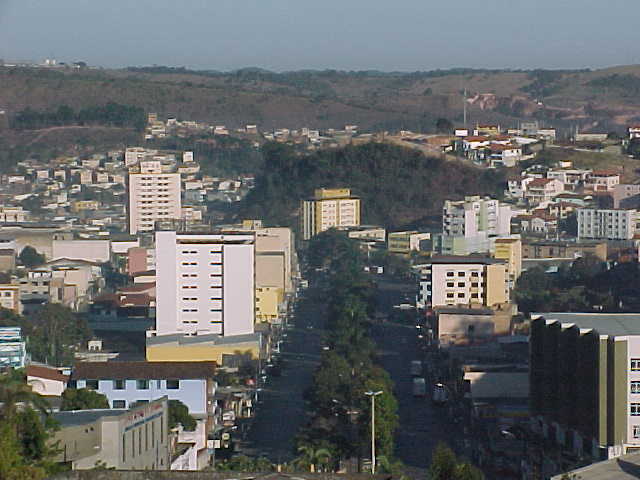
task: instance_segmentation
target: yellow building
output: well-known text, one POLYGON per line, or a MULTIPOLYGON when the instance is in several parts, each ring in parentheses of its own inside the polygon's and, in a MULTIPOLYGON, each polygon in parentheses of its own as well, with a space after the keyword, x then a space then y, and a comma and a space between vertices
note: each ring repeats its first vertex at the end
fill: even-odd
POLYGON ((272 322, 278 319, 279 311, 279 307, 283 300, 284 292, 282 288, 272 287, 256 287, 256 307, 255 314, 256 322, 272 322))
POLYGON ((326 189, 316 189, 313 198, 303 201, 302 210, 303 208, 303 239, 308 240, 312 237, 317 234, 335 227, 352 227, 360 225, 360 198, 351 195, 351 190, 346 188, 340 189, 326 189))
POLYGON ((77 201, 72 203, 72 211, 77 212, 91 210, 95 211, 99 209, 100 205, 98 201, 92 200, 85 200, 83 201, 77 201))
POLYGON ((522 244, 520 239, 503 238, 505 239, 495 239, 495 249, 494 258, 504 260, 507 262, 507 273, 511 287, 513 288, 522 271, 522 244))
POLYGON ((215 361, 219 365, 225 365, 224 356, 243 354, 255 360, 259 357, 262 346, 261 334, 236 335, 227 337, 215 335, 185 336, 180 334, 151 337, 146 338, 146 359, 150 362, 185 362, 215 361))

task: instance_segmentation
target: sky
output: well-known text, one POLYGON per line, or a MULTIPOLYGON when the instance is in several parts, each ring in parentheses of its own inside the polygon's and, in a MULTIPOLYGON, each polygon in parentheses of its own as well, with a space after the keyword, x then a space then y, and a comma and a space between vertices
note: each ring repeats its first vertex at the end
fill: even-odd
POLYGON ((260 67, 276 71, 315 69, 406 71, 442 69, 455 67, 528 69, 533 68, 592 68, 628 64, 640 64, 640 1, 635 0, 227 0, 0 0, 0 57, 6 61, 55 59, 67 62, 82 60, 91 65, 110 67, 154 65, 183 66, 196 69, 230 70, 246 67, 260 67))

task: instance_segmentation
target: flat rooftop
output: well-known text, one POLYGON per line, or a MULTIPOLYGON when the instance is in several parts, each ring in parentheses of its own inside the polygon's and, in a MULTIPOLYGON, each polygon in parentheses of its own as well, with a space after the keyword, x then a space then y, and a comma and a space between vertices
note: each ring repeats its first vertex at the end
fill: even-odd
MULTIPOLYGON (((631 453, 620 457, 592 464, 588 466, 569 472, 571 474, 576 474, 575 478, 583 480, 628 480, 640 478, 640 453, 631 453)), ((551 478, 554 480, 560 480, 565 477, 558 475, 551 478)))
POLYGON ((96 409, 94 410, 63 411, 52 413, 53 418, 59 422, 64 427, 77 426, 95 422, 101 418, 106 417, 117 417, 129 411, 126 409, 96 409))
POLYGON ((580 328, 597 330, 601 334, 615 336, 640 335, 640 314, 634 313, 609 314, 605 313, 601 314, 593 313, 581 313, 551 312, 549 313, 532 313, 532 317, 537 316, 541 316, 548 320, 556 320, 562 323, 572 323, 580 328))

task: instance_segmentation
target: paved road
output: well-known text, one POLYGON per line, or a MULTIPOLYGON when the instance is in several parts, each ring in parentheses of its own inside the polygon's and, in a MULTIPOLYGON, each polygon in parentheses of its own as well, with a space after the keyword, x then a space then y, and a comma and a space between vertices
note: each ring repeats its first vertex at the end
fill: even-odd
POLYGON ((273 462, 282 463, 295 457, 293 441, 301 426, 308 420, 303 399, 304 391, 310 386, 313 374, 319 362, 321 347, 321 330, 317 329, 322 324, 324 311, 321 304, 312 297, 314 292, 310 289, 307 297, 298 302, 293 328, 287 331, 286 341, 281 347, 281 356, 285 363, 281 377, 270 377, 260 394, 260 399, 256 416, 243 444, 242 454, 266 456, 273 462))
MULTIPOLYGON (((415 325, 401 325, 387 322, 373 326, 373 335, 380 352, 380 360, 383 366, 389 373, 395 383, 395 394, 399 404, 400 425, 396 435, 396 456, 403 461, 410 470, 418 473, 428 467, 431 453, 439 441, 443 441, 450 444, 456 428, 451 425, 442 409, 433 405, 429 399, 417 399, 412 396, 412 388, 413 380, 409 371, 410 361, 422 358, 418 347, 415 325)), ((392 306, 403 302, 403 295, 413 295, 412 291, 415 287, 411 285, 401 285, 394 282, 380 281, 378 294, 379 308, 383 313, 389 312, 392 306)))

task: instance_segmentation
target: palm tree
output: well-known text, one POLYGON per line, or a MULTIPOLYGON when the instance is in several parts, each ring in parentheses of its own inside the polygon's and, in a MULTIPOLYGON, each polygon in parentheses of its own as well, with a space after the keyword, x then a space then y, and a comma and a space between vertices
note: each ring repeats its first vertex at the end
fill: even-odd
POLYGON ((32 391, 31 387, 27 384, 24 374, 22 370, 11 369, 7 372, 0 375, 0 419, 11 423, 15 420, 17 411, 20 404, 33 406, 44 414, 48 414, 49 410, 49 405, 45 399, 32 391))
POLYGON ((312 445, 300 445, 297 450, 301 455, 298 457, 297 462, 299 466, 309 467, 310 472, 315 472, 318 465, 323 465, 325 469, 331 458, 331 454, 329 450, 325 448, 316 448, 312 445))

